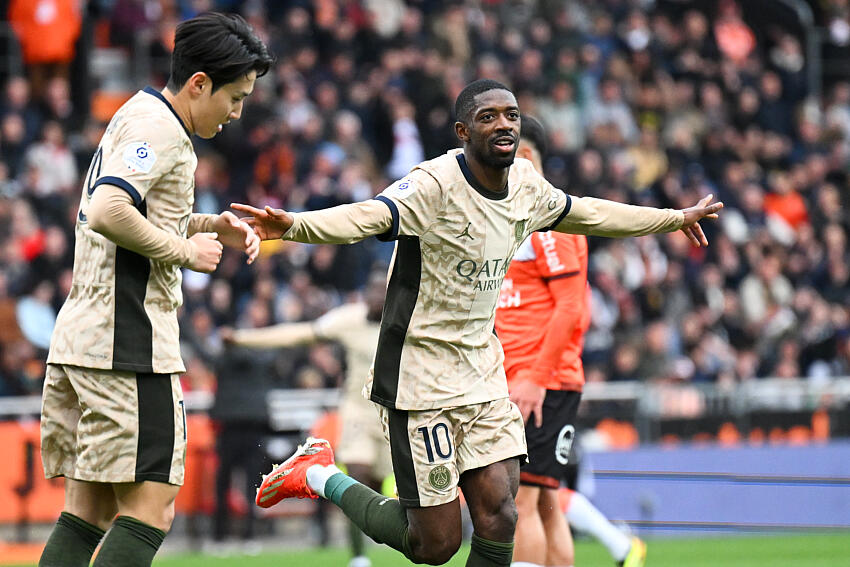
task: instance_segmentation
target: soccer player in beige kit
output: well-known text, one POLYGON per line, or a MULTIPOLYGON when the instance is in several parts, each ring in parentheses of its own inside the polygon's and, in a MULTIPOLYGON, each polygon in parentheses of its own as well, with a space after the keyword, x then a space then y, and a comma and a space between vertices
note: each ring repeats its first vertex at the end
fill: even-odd
POLYGON ((399 501, 388 499, 346 476, 333 465, 333 454, 325 441, 312 439, 264 479, 257 496, 258 505, 269 506, 287 497, 325 497, 339 506, 369 536, 398 550, 415 563, 444 564, 461 544, 461 517, 458 488, 462 489, 475 527, 467 567, 510 565, 516 516, 514 500, 518 488, 520 463, 526 453, 522 415, 508 399, 502 350, 492 328, 503 277, 517 248, 532 231, 544 230, 624 237, 682 230, 695 245, 708 244, 697 221, 714 216, 723 204, 709 204, 710 196, 688 209, 676 211, 633 206, 592 198, 574 198, 551 186, 526 159, 514 160, 522 121, 514 93, 498 82, 482 79, 468 85, 457 98, 455 130, 464 147, 419 165, 371 201, 298 214, 234 204, 235 209, 252 215, 247 221, 262 239, 281 238, 303 242, 348 243, 370 236, 397 240, 375 361, 367 392, 379 407, 390 444, 399 501))
POLYGON ((191 135, 213 138, 226 122, 240 118, 244 99, 253 91, 255 79, 266 72, 273 61, 264 45, 241 17, 209 13, 184 22, 177 26, 170 81, 162 92, 146 87, 122 106, 110 121, 85 178, 75 231, 76 239, 72 288, 57 318, 48 357, 41 416, 42 460, 47 478, 65 476, 65 505, 38 563, 43 567, 86 567, 105 530, 109 530, 94 566, 149 566, 172 523, 175 497, 183 481, 186 441, 185 416, 178 374, 185 371, 180 355, 177 310, 182 303, 180 267, 208 273, 216 269, 224 244, 245 251, 251 263, 259 251, 259 238, 230 212, 213 215, 193 214, 195 157, 191 135))
MULTIPOLYGON (((383 481, 393 474, 389 446, 384 436, 375 404, 361 395, 364 384, 373 362, 378 342, 381 317, 386 288, 386 276, 382 270, 371 275, 362 301, 347 303, 332 309, 314 322, 285 323, 258 329, 222 329, 222 338, 227 342, 250 348, 279 348, 325 341, 337 341, 345 348, 347 376, 343 385, 338 409, 341 425, 341 436, 335 456, 346 468, 350 476, 377 491, 381 490, 383 481)), ((366 555, 363 534, 353 523, 350 538, 352 554, 348 567, 367 567, 372 564, 366 555)))

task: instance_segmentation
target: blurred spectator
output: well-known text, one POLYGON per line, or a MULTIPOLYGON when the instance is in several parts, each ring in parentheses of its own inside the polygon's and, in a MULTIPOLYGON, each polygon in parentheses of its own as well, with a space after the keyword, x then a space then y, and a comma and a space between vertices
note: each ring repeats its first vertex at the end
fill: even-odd
POLYGON ((81 16, 78 2, 74 0, 10 0, 8 17, 21 45, 24 60, 30 79, 34 98, 41 99, 45 93, 47 83, 52 77, 68 78, 68 68, 75 54, 75 43, 81 29, 81 16))

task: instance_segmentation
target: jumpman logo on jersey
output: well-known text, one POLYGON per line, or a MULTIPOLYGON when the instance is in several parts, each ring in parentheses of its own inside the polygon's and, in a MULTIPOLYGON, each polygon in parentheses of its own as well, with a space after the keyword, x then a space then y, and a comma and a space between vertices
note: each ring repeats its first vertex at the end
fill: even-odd
POLYGON ((466 227, 460 234, 455 237, 458 238, 466 237, 470 239, 474 239, 474 237, 469 233, 469 229, 471 225, 471 221, 466 227))

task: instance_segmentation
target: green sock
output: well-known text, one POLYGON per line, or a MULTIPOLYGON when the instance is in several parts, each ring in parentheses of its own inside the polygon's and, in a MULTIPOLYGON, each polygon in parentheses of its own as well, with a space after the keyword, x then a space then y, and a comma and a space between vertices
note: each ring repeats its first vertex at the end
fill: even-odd
POLYGON ((166 532, 146 524, 129 516, 118 516, 104 541, 100 551, 92 567, 150 567, 154 556, 165 538, 166 532))
POLYGON ((62 512, 51 533, 38 563, 39 567, 88 567, 92 555, 105 532, 99 528, 70 513, 62 512))
POLYGON ((488 540, 473 534, 471 538, 471 549, 466 563, 466 567, 506 567, 511 565, 514 546, 513 542, 507 543, 488 540))
POLYGON ((365 538, 363 533, 358 526, 351 522, 349 522, 349 539, 351 551, 353 557, 362 556, 365 554, 365 538))
POLYGON ((384 496, 343 474, 337 473, 328 479, 324 491, 327 499, 336 504, 361 531, 377 542, 385 544, 402 553, 411 560, 413 556, 409 542, 407 513, 398 501, 384 496))

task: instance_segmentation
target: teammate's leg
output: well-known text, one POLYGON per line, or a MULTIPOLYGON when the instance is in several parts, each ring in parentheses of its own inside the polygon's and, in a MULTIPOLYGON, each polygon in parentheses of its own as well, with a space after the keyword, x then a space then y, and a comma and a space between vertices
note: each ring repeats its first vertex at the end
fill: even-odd
POLYGON ((120 565, 124 567, 149 567, 170 528, 174 517, 174 502, 180 486, 150 481, 137 483, 122 483, 113 485, 119 514, 107 536, 92 567, 108 567, 120 565))
POLYGON ((542 490, 539 486, 520 485, 517 493, 516 504, 518 514, 516 527, 514 556, 515 562, 523 567, 544 566, 547 555, 547 541, 543 523, 538 508, 538 501, 542 490))
POLYGON ((65 507, 48 539, 39 562, 39 567, 87 567, 96 548, 117 513, 117 504, 110 485, 65 479, 65 507))
POLYGON ((547 541, 547 553, 545 565, 552 567, 566 567, 574 565, 574 547, 571 532, 564 516, 560 510, 558 494, 556 489, 542 488, 538 503, 538 509, 545 533, 545 537, 547 541))
MULTIPOLYGON (((349 522, 349 543, 352 557, 349 567, 364 567, 372 563, 366 558, 365 551, 366 545, 364 533, 355 523, 349 522)), ((347 466, 347 473, 354 479, 375 491, 380 492, 380 480, 376 479, 372 472, 372 468, 369 464, 355 463, 349 463, 347 466)))
POLYGON ((519 458, 514 457, 479 468, 466 471, 461 475, 460 484, 467 502, 474 527, 467 567, 490 567, 507 566, 511 564, 514 547, 514 535, 517 517, 515 499, 519 485, 519 458))
POLYGON ((628 555, 632 545, 632 540, 624 533, 610 522, 585 496, 578 492, 571 491, 566 514, 567 521, 575 528, 592 536, 605 546, 615 561, 623 561, 628 555))

